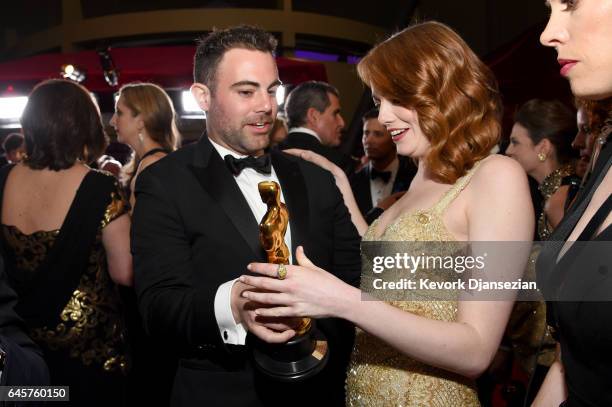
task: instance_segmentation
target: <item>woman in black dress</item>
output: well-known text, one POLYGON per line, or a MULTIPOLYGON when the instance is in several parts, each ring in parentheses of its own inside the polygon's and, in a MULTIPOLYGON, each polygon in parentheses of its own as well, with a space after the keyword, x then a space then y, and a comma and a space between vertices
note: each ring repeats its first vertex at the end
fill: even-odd
POLYGON ((612 406, 612 354, 610 350, 612 339, 612 260, 610 253, 612 234, 612 174, 609 167, 612 162, 612 144, 608 141, 612 128, 612 0, 586 0, 572 1, 550 0, 551 18, 541 37, 543 45, 556 48, 562 75, 568 77, 574 96, 593 101, 592 105, 607 112, 606 124, 599 135, 594 148, 594 164, 591 176, 573 203, 569 212, 557 227, 542 250, 537 264, 538 280, 548 300, 549 323, 556 332, 560 347, 559 357, 550 370, 534 403, 535 406, 612 406))
POLYGON ((98 109, 88 91, 78 84, 63 80, 48 80, 36 86, 30 96, 21 120, 28 157, 22 163, 4 167, 0 172, 0 192, 1 212, 0 243, 6 262, 6 270, 10 282, 19 295, 16 311, 26 322, 30 335, 42 349, 50 371, 52 385, 69 386, 71 405, 123 405, 125 376, 129 364, 125 348, 121 306, 116 284, 131 285, 133 280, 132 263, 130 252, 128 207, 117 182, 111 174, 90 169, 86 164, 95 160, 104 151, 106 140, 98 109))
MULTIPOLYGON (((176 114, 171 99, 161 87, 151 83, 130 83, 121 87, 115 108, 115 112, 110 121, 117 135, 117 140, 130 146, 134 152, 130 161, 122 170, 121 179, 132 209, 136 203, 135 188, 138 176, 145 169, 175 150, 180 136, 175 123, 176 114)), ((168 404, 176 366, 176 361, 171 352, 164 344, 146 334, 137 307, 136 294, 132 288, 120 290, 125 305, 126 321, 130 333, 129 341, 133 363, 129 379, 129 388, 128 395, 130 404, 163 405, 168 404), (155 392, 148 391, 155 387, 155 392)))

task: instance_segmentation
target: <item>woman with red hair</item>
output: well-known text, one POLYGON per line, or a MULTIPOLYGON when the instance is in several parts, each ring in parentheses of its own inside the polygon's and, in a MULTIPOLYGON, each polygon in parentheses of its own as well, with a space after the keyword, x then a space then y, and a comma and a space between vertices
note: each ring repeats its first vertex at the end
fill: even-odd
MULTIPOLYGON (((353 222, 363 237, 364 264, 361 287, 365 292, 372 281, 368 272, 366 246, 374 240, 384 255, 386 242, 437 242, 438 255, 453 255, 459 242, 512 241, 531 241, 534 221, 527 180, 523 170, 514 160, 490 153, 499 140, 501 105, 494 76, 459 36, 444 24, 428 22, 409 27, 372 49, 358 65, 359 76, 372 90, 374 100, 380 111, 378 119, 390 132, 399 154, 418 160, 418 171, 405 195, 368 227, 359 212, 342 171, 309 152, 296 153, 331 170, 350 210, 353 222)), ((242 276, 243 282, 273 293, 245 292, 248 299, 268 305, 256 312, 263 316, 283 316, 338 317, 354 322, 358 329, 347 381, 347 405, 472 406, 479 404, 473 380, 489 366, 497 350, 513 304, 512 298, 494 301, 464 301, 458 290, 445 292, 442 298, 412 296, 410 301, 363 301, 363 292, 347 285, 310 262, 299 248, 296 257, 301 266, 287 266, 286 279, 275 279, 278 267, 268 264, 251 264, 248 269, 268 277, 242 276)), ((509 258, 510 250, 494 259, 511 273, 519 275, 526 263, 528 250, 517 251, 509 258)), ((409 277, 411 272, 404 270, 398 277, 409 277)), ((441 276, 429 273, 431 280, 441 276)))

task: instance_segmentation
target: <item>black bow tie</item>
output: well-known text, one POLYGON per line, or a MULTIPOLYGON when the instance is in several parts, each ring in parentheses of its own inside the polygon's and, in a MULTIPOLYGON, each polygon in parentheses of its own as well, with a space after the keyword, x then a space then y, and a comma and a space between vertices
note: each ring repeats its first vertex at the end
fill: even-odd
POLYGON ((269 154, 265 154, 259 157, 248 156, 244 158, 236 158, 229 154, 224 157, 225 162, 227 166, 234 176, 238 176, 242 170, 248 167, 255 169, 257 172, 268 175, 271 174, 271 162, 269 154))
POLYGON ((372 180, 379 178, 385 183, 388 183, 390 179, 392 174, 391 171, 379 171, 372 167, 370 175, 372 180))

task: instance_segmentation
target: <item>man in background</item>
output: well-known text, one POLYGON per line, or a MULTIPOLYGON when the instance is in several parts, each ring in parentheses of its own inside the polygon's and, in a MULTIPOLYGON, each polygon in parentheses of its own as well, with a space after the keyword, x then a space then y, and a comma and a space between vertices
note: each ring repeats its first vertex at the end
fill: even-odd
POLYGON ((350 177, 351 186, 360 210, 369 224, 387 207, 395 201, 388 197, 392 195, 399 198, 401 192, 407 190, 417 170, 416 166, 408 158, 397 156, 396 147, 387 129, 378 120, 378 109, 372 109, 363 116, 363 131, 362 142, 368 162, 362 169, 350 177))
POLYGON ((21 134, 17 133, 9 133, 6 137, 3 143, 3 147, 7 163, 18 163, 22 161, 26 154, 24 138, 21 134))
POLYGON ((341 144, 343 131, 345 123, 341 113, 340 96, 338 90, 330 84, 319 81, 308 81, 299 85, 289 93, 285 106, 289 129, 288 138, 279 145, 281 149, 297 148, 313 151, 323 156, 344 170, 346 174, 351 174, 355 166, 351 157, 339 151, 337 147, 341 144))

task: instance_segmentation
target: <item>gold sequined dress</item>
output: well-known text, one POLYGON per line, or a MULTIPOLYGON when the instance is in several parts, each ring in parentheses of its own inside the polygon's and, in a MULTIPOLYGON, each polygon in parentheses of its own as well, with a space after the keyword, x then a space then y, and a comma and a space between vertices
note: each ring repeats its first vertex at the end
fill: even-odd
MULTIPOLYGON (((563 185, 567 185, 580 182, 574 171, 573 165, 565 165, 555 170, 548 175, 538 187, 543 199, 543 206, 545 206, 550 197, 563 185)), ((549 238, 553 230, 547 218, 544 210, 543 209, 538 218, 537 229, 539 238, 543 241, 549 238)))
POLYGON ((16 310, 25 321, 30 335, 43 351, 50 372, 52 385, 70 385, 70 400, 77 405, 81 402, 91 405, 120 405, 128 364, 126 355, 124 328, 121 316, 121 304, 116 285, 112 281, 108 272, 105 252, 102 242, 102 230, 112 221, 127 212, 128 208, 119 186, 111 175, 96 171, 90 171, 83 181, 61 229, 24 234, 15 226, 1 225, 2 245, 6 254, 6 269, 9 280, 21 297, 16 310), (81 263, 72 262, 66 257, 77 256, 81 248, 77 241, 89 238, 92 243, 89 252, 84 252, 81 263), (68 269, 74 273, 76 285, 67 286, 69 278, 65 268, 67 264, 83 264, 83 270, 68 269), (49 309, 54 300, 59 305, 57 314, 51 315, 49 309), (66 296, 56 299, 50 298, 59 292, 65 292, 66 296), (95 216, 95 220, 86 221, 86 216, 95 216), (96 197, 104 202, 95 202, 96 197))
MULTIPOLYGON (((357 328, 355 343, 347 376, 346 388, 347 392, 347 405, 352 406, 464 407, 480 405, 473 382, 464 377, 423 363, 406 356, 377 338, 357 328)), ((373 222, 364 236, 363 241, 451 242, 455 240, 443 224, 442 217, 447 207, 467 185, 479 164, 478 162, 474 167, 454 184, 432 208, 403 214, 388 226, 379 238, 374 237, 377 221, 373 222)), ((388 301, 394 306, 411 313, 432 319, 444 321, 455 321, 457 316, 457 300, 430 300, 428 301, 388 301)))

